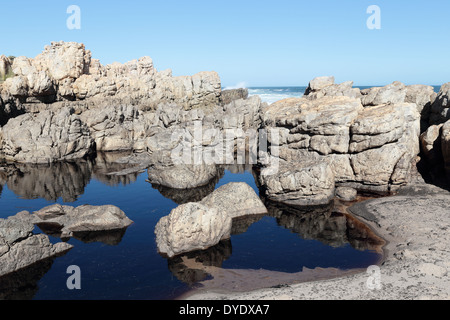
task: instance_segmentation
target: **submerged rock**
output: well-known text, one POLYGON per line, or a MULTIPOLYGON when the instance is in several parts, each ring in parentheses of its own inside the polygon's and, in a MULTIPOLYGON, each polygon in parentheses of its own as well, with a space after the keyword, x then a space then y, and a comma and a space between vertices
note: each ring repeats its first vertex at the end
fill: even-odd
POLYGON ((33 213, 30 219, 35 224, 39 226, 41 225, 45 228, 55 228, 61 235, 61 237, 70 237, 77 232, 102 231, 115 230, 127 228, 133 223, 125 214, 122 210, 112 205, 98 206, 83 205, 78 207, 65 206, 56 204, 42 209, 33 213))

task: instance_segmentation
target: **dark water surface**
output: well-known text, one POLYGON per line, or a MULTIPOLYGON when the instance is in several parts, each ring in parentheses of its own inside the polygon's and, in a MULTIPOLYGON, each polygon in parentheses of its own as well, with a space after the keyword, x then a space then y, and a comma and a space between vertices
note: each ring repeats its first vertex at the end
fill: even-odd
MULTIPOLYGON (((85 204, 96 205, 112 204, 121 208, 134 223, 126 230, 115 232, 78 235, 67 241, 75 247, 64 255, 32 266, 23 271, 0 280, 0 299, 173 299, 189 290, 199 280, 204 280, 208 276, 193 270, 186 270, 176 258, 169 260, 158 254, 155 241, 154 228, 160 218, 170 213, 179 203, 190 201, 186 192, 154 187, 146 181, 147 172, 118 177, 106 175, 107 170, 114 171, 97 158, 97 162, 65 163, 48 166, 34 166, 16 165, 13 170, 0 170, 0 218, 5 218, 23 210, 33 211, 55 203, 77 206, 85 204), (66 272, 69 265, 78 265, 81 271, 81 290, 69 290, 65 284, 69 276, 66 272)), ((360 231, 343 215, 327 210, 314 211, 280 207, 274 204, 268 204, 269 215, 234 221, 231 241, 225 241, 208 251, 196 253, 197 259, 208 265, 230 269, 261 269, 291 273, 300 272, 304 266, 311 269, 317 267, 326 268, 331 267, 343 269, 365 268, 379 261, 381 255, 374 250, 375 245, 363 237, 364 231, 360 231)), ((230 182, 246 182, 258 192, 252 172, 228 166, 224 171, 224 175, 211 185, 197 193, 205 195, 220 186, 230 182)), ((50 236, 52 242, 60 242, 60 239, 50 236)), ((34 232, 43 232, 37 228, 34 232)))

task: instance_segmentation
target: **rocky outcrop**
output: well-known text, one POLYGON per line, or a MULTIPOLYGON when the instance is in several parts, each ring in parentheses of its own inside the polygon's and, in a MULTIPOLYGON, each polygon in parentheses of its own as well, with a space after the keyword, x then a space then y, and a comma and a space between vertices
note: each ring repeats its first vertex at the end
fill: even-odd
MULTIPOLYGON (((348 97, 324 97, 319 99, 296 98, 283 100, 275 103, 264 109, 263 116, 265 127, 278 129, 279 134, 279 157, 288 163, 295 164, 299 162, 318 163, 325 162, 329 164, 334 174, 336 183, 343 186, 353 187, 360 190, 383 191, 394 190, 408 181, 410 171, 419 152, 420 117, 416 104, 404 103, 363 107, 359 99, 355 99, 348 97)), ((268 181, 262 181, 263 185, 274 179, 269 177, 268 181)), ((322 198, 327 199, 328 195, 322 198)))
POLYGON ((12 70, 16 76, 7 79, 3 85, 2 95, 8 96, 19 97, 26 103, 52 102, 65 100, 74 101, 92 100, 98 102, 106 99, 115 104, 128 104, 137 105, 146 110, 155 109, 161 103, 174 102, 186 109, 199 108, 207 108, 218 104, 221 92, 220 78, 216 72, 201 72, 192 76, 173 77, 171 70, 159 72, 155 69, 151 57, 145 57, 122 64, 114 63, 103 67, 98 60, 92 58, 92 54, 82 43, 68 42, 52 42, 51 46, 46 46, 43 52, 34 58, 20 57, 16 58, 12 65, 12 70))
POLYGON ((153 165, 148 170, 148 181, 153 184, 175 189, 182 189, 195 188, 208 185, 213 180, 220 174, 220 169, 215 165, 185 165, 165 166, 153 165))
POLYGON ((94 142, 86 125, 70 109, 65 109, 58 112, 46 111, 40 113, 36 115, 30 114, 26 114, 10 120, 1 130, 1 151, 5 159, 13 161, 28 163, 50 163, 56 161, 79 159, 88 156, 94 152, 94 142))
POLYGON ((0 276, 5 275, 24 268, 39 261, 65 253, 72 248, 72 245, 63 242, 52 244, 46 235, 38 234, 33 234, 34 225, 26 218, 29 213, 23 212, 7 219, 0 219, 0 276))
POLYGON ((82 205, 84 206, 74 207, 56 204, 44 208, 33 213, 29 218, 31 222, 46 229, 52 229, 57 230, 61 237, 71 237, 74 233, 81 232, 104 231, 125 229, 133 223, 125 214, 122 210, 112 205, 98 206, 82 205))

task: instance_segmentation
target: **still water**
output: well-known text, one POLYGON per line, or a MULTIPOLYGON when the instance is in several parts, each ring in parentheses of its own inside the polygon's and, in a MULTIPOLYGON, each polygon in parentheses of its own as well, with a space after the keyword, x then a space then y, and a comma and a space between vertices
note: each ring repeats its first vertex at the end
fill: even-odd
MULTIPOLYGON (((157 252, 154 229, 160 218, 169 214, 178 204, 199 200, 215 189, 230 182, 246 182, 259 194, 252 169, 231 166, 224 168, 223 173, 208 185, 193 192, 173 190, 152 185, 146 181, 147 173, 143 172, 120 176, 108 175, 118 169, 100 156, 96 160, 73 163, 61 163, 48 166, 15 165, 2 167, 0 171, 0 218, 5 218, 24 210, 31 212, 55 203, 77 206, 85 204, 96 205, 112 204, 121 208, 134 223, 126 229, 114 232, 82 234, 67 241, 75 247, 62 256, 42 262, 0 280, 0 299, 156 299, 174 299, 194 288, 201 287, 214 279, 214 273, 207 270, 239 271, 250 275, 266 271, 273 279, 266 286, 280 285, 304 268, 336 268, 341 269, 366 268, 380 261, 380 240, 366 234, 368 229, 331 208, 308 209, 281 207, 276 204, 266 202, 269 211, 268 215, 241 219, 233 221, 233 234, 231 238, 208 250, 184 255, 195 263, 190 265, 181 257, 166 259, 157 252), (66 272, 70 265, 79 266, 81 271, 81 290, 69 290, 65 284, 69 276, 66 272), (277 283, 272 273, 283 275, 277 283)), ((52 243, 61 239, 50 236, 52 243)), ((41 233, 40 229, 36 227, 34 232, 41 233)))

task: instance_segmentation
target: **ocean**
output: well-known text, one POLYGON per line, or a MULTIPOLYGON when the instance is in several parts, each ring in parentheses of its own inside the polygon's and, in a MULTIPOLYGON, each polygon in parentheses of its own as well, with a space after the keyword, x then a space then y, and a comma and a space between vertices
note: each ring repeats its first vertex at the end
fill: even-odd
MULTIPOLYGON (((295 98, 303 96, 307 88, 306 86, 296 86, 294 87, 288 86, 284 87, 248 87, 249 96, 259 95, 261 97, 262 101, 271 104, 277 101, 288 98, 295 98)), ((440 86, 432 85, 432 86, 437 94, 440 90, 440 86)), ((353 86, 361 89, 365 89, 370 88, 375 86, 353 86)))

